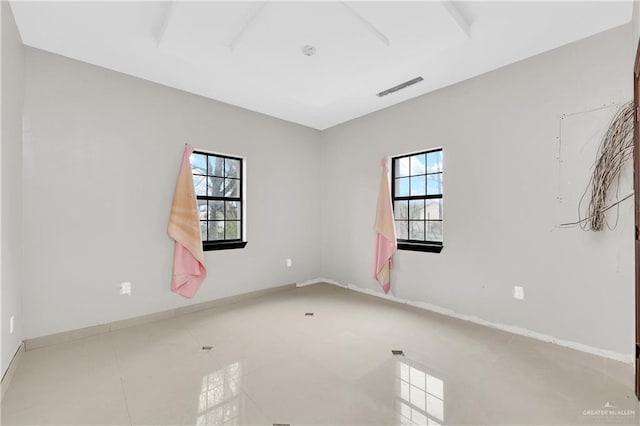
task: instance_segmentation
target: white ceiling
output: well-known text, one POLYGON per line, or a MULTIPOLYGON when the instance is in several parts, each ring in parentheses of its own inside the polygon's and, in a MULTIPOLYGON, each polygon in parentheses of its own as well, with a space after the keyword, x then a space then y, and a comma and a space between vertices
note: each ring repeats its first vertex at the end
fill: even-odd
POLYGON ((11 4, 24 44, 318 129, 326 128, 631 21, 633 1, 521 2, 444 2, 440 1, 318 2, 55 2, 12 1, 11 4), (380 99, 376 93, 420 75, 425 81, 380 99), (314 45, 317 49, 315 56, 304 56, 300 49, 305 45, 314 45))

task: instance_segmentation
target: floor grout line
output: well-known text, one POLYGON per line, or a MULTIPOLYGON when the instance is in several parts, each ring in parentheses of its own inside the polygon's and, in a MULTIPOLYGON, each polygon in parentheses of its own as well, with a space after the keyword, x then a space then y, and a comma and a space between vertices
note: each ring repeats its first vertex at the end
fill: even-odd
POLYGON ((114 341, 110 333, 107 337, 110 343, 111 348, 115 358, 116 366, 119 375, 119 379, 121 386, 122 393, 129 422, 129 425, 132 426, 133 424, 129 407, 129 403, 127 397, 125 389, 123 373, 120 365, 120 361, 116 350, 114 341))

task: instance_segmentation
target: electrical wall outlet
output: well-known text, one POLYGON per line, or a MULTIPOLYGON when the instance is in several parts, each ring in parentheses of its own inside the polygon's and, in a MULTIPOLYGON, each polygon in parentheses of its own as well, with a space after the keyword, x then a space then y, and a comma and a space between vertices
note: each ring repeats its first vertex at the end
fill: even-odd
POLYGON ((286 261, 286 263, 287 267, 291 267, 292 265, 292 260, 291 258, 287 258, 286 261))
POLYGON ((524 300, 525 296, 524 295, 524 288, 520 286, 514 286, 513 291, 513 297, 518 300, 524 300))
POLYGON ((121 283, 120 284, 120 295, 131 295, 131 289, 132 285, 131 282, 123 282, 121 283))
POLYGON ((9 330, 10 334, 13 334, 14 330, 14 316, 12 315, 9 320, 9 330))

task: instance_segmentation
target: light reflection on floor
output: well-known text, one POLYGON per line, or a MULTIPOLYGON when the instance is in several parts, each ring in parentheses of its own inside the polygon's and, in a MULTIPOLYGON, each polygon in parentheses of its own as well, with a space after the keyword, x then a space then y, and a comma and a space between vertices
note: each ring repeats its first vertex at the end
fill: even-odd
POLYGON ((403 425, 442 425, 444 421, 444 381, 416 367, 416 363, 406 360, 396 362, 396 401, 395 405, 399 418, 399 423, 403 425))
POLYGON ((198 409, 198 415, 196 426, 241 425, 242 421, 243 395, 240 391, 240 384, 242 381, 242 373, 243 371, 241 362, 236 362, 203 377, 199 398, 198 409))

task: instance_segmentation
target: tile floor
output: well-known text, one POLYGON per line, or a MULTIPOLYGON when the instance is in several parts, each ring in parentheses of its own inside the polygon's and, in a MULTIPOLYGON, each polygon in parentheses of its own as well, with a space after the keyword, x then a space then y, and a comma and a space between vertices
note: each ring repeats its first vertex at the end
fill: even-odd
POLYGON ((412 308, 324 284, 290 290, 226 306, 27 352, 2 403, 2 424, 62 424, 189 425, 274 424, 370 425, 379 424, 638 424, 640 408, 633 395, 633 368, 624 364, 412 308), (391 349, 402 349, 405 356, 392 356, 391 349))

